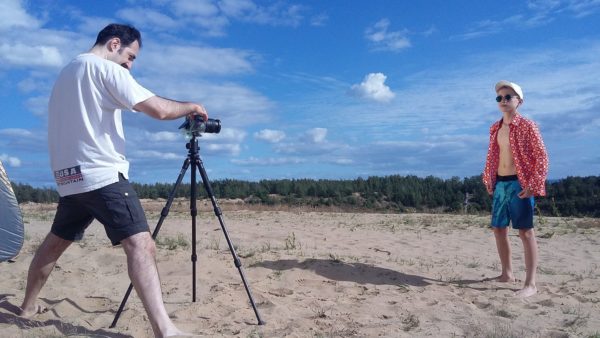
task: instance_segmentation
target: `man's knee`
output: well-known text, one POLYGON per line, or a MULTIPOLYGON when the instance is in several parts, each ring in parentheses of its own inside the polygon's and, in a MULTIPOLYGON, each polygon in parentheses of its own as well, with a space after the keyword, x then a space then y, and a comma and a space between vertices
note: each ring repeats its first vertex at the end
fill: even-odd
POLYGON ((60 254, 73 242, 64 239, 50 232, 46 237, 42 245, 38 248, 38 252, 42 250, 45 254, 52 253, 56 253, 60 254))
POLYGON ((155 243, 149 232, 141 232, 122 240, 121 243, 127 255, 128 254, 142 251, 155 257, 156 249, 155 243))

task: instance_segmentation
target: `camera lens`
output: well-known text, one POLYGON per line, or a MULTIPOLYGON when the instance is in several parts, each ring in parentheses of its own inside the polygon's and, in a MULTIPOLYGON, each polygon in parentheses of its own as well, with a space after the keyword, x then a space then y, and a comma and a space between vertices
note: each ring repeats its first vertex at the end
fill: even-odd
POLYGON ((219 133, 221 129, 221 124, 220 120, 216 119, 210 119, 210 118, 205 122, 203 123, 205 124, 204 131, 206 133, 219 133))

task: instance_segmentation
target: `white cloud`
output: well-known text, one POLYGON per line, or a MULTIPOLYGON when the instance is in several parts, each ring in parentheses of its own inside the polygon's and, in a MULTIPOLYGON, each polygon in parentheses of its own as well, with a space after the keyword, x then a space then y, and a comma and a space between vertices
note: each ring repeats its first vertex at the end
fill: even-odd
POLYGON ((202 134, 202 138, 208 141, 214 142, 227 143, 236 143, 238 144, 243 142, 247 135, 245 131, 235 128, 223 128, 220 133, 216 134, 212 133, 202 134))
POLYGON ((376 23, 371 27, 367 28, 365 32, 365 36, 369 41, 373 43, 375 50, 392 51, 398 51, 412 46, 410 40, 406 37, 407 33, 406 31, 388 31, 391 22, 387 19, 382 19, 376 23))
POLYGON ((321 27, 326 25, 329 19, 329 17, 327 14, 323 13, 311 17, 310 21, 310 25, 316 27, 321 27))
POLYGON ((8 166, 13 167, 20 167, 21 165, 21 161, 19 158, 7 155, 8 154, 0 154, 0 161, 8 166))
POLYGON ((158 11, 147 8, 141 8, 126 8, 119 10, 116 14, 118 17, 132 23, 137 27, 142 28, 147 28, 155 30, 169 30, 178 27, 181 23, 168 16, 158 11))
POLYGON ((380 102, 388 102, 392 100, 395 95, 385 83, 385 81, 387 78, 384 74, 380 73, 371 73, 364 77, 363 83, 352 85, 350 92, 354 95, 363 98, 365 98, 380 102))
POLYGON ((238 127, 268 121, 269 117, 268 112, 274 104, 266 97, 259 93, 253 90, 234 83, 210 83, 198 82, 194 80, 187 81, 183 78, 174 78, 165 77, 158 80, 155 78, 142 78, 139 82, 159 95, 179 100, 200 102, 205 106, 208 111, 209 117, 221 119, 223 127, 238 127))
POLYGON ((298 164, 306 162, 306 159, 295 157, 290 157, 268 158, 261 158, 251 157, 247 159, 232 159, 231 162, 235 164, 243 165, 264 166, 281 165, 294 164, 298 164))
POLYGON ((0 60, 9 64, 17 66, 25 66, 29 67, 33 66, 58 67, 63 64, 63 59, 58 49, 54 46, 50 46, 46 45, 38 46, 27 45, 19 43, 14 44, 2 43, 0 46, 0 60))
POLYGON ((95 42, 95 38, 100 30, 109 24, 114 22, 114 18, 100 17, 84 16, 83 14, 77 11, 72 14, 75 20, 79 20, 80 23, 78 24, 77 29, 78 32, 94 38, 94 41, 88 41, 88 44, 95 42))
MULTIPOLYGON (((119 16, 133 22, 138 26, 153 30, 164 31, 176 26, 194 30, 196 34, 207 36, 222 36, 226 34, 225 28, 234 20, 262 25, 298 27, 304 19, 304 14, 308 10, 305 6, 280 2, 274 2, 266 5, 262 2, 256 2, 252 0, 206 0, 202 1, 194 0, 184 0, 164 1, 153 1, 160 6, 164 6, 164 11, 169 11, 173 16, 167 15, 160 11, 135 8, 127 8, 119 12, 119 16), (141 17, 139 13, 145 13, 141 17)), ((325 19, 321 18, 316 20, 317 24, 325 19)))
POLYGON ((249 0, 223 0, 219 5, 220 8, 226 15, 234 17, 241 17, 247 13, 256 12, 257 10, 257 5, 253 1, 249 0))
POLYGON ((40 28, 27 28, 13 27, 0 34, 0 69, 5 68, 12 69, 17 68, 26 69, 36 73, 36 78, 45 77, 49 74, 53 74, 71 58, 80 53, 91 45, 89 39, 78 32, 62 31, 40 28))
POLYGON ((280 2, 276 2, 268 6, 260 6, 251 0, 223 0, 218 3, 220 8, 227 17, 231 17, 242 21, 275 26, 288 26, 297 27, 301 22, 303 18, 304 7, 299 5, 290 5, 280 2))
POLYGON ((520 30, 547 25, 554 21, 557 17, 567 13, 571 13, 573 17, 577 19, 585 17, 600 11, 600 1, 596 0, 589 0, 585 1, 575 0, 531 0, 527 2, 527 6, 520 11, 516 11, 515 14, 501 20, 488 19, 477 22, 465 33, 451 37, 451 39, 467 40, 486 36, 516 29, 520 30))
POLYGON ((9 128, 5 129, 0 129, 0 135, 17 137, 24 137, 28 138, 33 136, 34 134, 29 130, 17 128, 9 128))
POLYGON ((272 143, 277 143, 284 139, 286 135, 283 131, 267 129, 264 129, 260 131, 255 133, 254 132, 254 137, 257 139, 265 141, 272 143))
POLYGON ((47 115, 47 111, 48 103, 49 98, 46 96, 35 96, 37 97, 32 97, 28 98, 25 102, 25 106, 36 116, 43 116, 47 115))
POLYGON ((542 13, 539 13, 528 16, 521 14, 516 14, 501 20, 490 20, 488 19, 480 21, 474 24, 472 28, 466 33, 451 37, 451 39, 466 40, 477 38, 502 32, 506 30, 511 30, 515 28, 522 29, 535 27, 547 24, 554 19, 542 13))
POLYGON ((201 149, 207 150, 213 153, 228 154, 226 155, 236 156, 240 154, 241 150, 241 146, 247 135, 245 131, 235 128, 223 128, 219 134, 209 133, 202 134, 200 141, 205 145, 201 145, 201 149))
POLYGON ((600 1, 594 0, 528 0, 527 7, 537 13, 548 14, 553 14, 565 11, 569 11, 577 18, 588 16, 600 10, 600 1))
POLYGON ((322 158, 323 161, 331 161, 331 154, 340 152, 348 149, 348 145, 342 143, 334 142, 327 140, 328 129, 324 128, 313 128, 305 131, 293 140, 289 142, 283 142, 275 144, 273 148, 274 151, 281 154, 297 154, 302 156, 322 158))
POLYGON ((316 143, 322 143, 325 141, 327 134, 327 129, 325 128, 314 128, 307 131, 306 130, 306 135, 309 142, 316 143))
POLYGON ((226 153, 227 155, 236 156, 241 152, 241 148, 240 144, 209 144, 203 147, 203 148, 208 150, 212 152, 213 153, 226 153))
POLYGON ((178 0, 172 1, 173 11, 179 16, 188 16, 190 15, 203 17, 209 17, 214 16, 219 14, 220 10, 216 3, 211 1, 185 0, 178 0))
POLYGON ((152 150, 137 150, 132 153, 133 157, 140 158, 159 159, 164 160, 168 160, 181 159, 181 154, 177 154, 168 152, 164 152, 152 150))
POLYGON ((169 142, 181 140, 183 138, 182 137, 181 133, 163 131, 157 132, 150 132, 146 131, 145 133, 148 140, 156 142, 161 142, 165 141, 169 142))
POLYGON ((333 163, 340 165, 348 165, 356 163, 353 159, 343 158, 339 158, 337 159, 333 159, 332 162, 333 163))
POLYGON ((23 7, 22 5, 22 1, 18 0, 2 0, 0 3, 0 32, 7 29, 18 28, 32 29, 40 26, 40 22, 35 18, 29 15, 23 7))
POLYGON ((573 0, 568 2, 567 9, 569 10, 578 18, 584 17, 595 13, 600 10, 600 1, 596 0, 580 1, 575 1, 573 0))
POLYGON ((230 75, 247 73, 252 72, 254 68, 251 60, 254 56, 252 52, 227 48, 198 47, 194 46, 172 45, 165 46, 152 43, 143 48, 138 64, 146 72, 154 74, 184 75, 189 78, 194 76, 203 75, 230 75), (165 53, 166 48, 169 52, 165 53))
POLYGON ((17 86, 20 91, 24 93, 28 93, 32 92, 36 90, 40 87, 39 83, 39 79, 35 79, 31 77, 22 80, 18 82, 17 86))

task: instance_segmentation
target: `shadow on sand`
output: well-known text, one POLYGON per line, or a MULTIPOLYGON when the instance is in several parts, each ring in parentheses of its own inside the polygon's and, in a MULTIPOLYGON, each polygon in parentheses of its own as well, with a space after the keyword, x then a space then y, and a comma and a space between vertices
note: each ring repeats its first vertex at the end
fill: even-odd
MULTIPOLYGON (((45 320, 37 320, 35 318, 23 318, 17 315, 21 309, 7 300, 8 296, 13 296, 15 295, 0 294, 0 324, 5 324, 14 325, 23 330, 35 328, 54 326, 58 332, 65 336, 73 336, 100 337, 123 338, 133 338, 133 336, 108 331, 104 329, 92 330, 85 327, 63 322, 55 319, 45 320)), ((83 309, 70 299, 66 298, 58 301, 53 301, 42 299, 49 304, 56 304, 64 301, 68 302, 83 312, 88 313, 104 313, 107 311, 87 311, 83 309)), ((48 311, 53 312, 52 307, 48 311)))
POLYGON ((430 282, 438 282, 435 280, 420 276, 407 274, 389 269, 361 263, 347 263, 331 259, 308 259, 301 261, 293 259, 287 260, 263 261, 251 265, 251 267, 261 267, 280 271, 294 269, 301 269, 313 271, 318 274, 331 280, 342 281, 348 281, 363 284, 388 285, 425 287, 431 284, 430 282))

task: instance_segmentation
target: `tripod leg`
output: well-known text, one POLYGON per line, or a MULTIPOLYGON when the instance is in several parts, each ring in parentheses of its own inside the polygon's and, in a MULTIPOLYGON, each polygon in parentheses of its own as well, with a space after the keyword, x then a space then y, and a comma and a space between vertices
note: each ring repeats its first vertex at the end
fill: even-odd
MULTIPOLYGON (((183 164, 182 168, 174 186, 171 191, 165 206, 161 212, 161 216, 152 234, 152 238, 155 239, 162 226, 164 220, 168 214, 176 192, 190 164, 190 159, 187 157, 183 164)), ((133 284, 130 283, 113 321, 109 327, 114 329, 128 299, 133 288, 133 284)))
POLYGON ((192 160, 191 165, 192 166, 190 174, 191 178, 191 185, 190 212, 192 224, 192 238, 191 242, 192 252, 191 258, 192 266, 192 301, 195 302, 196 300, 196 263, 197 259, 196 248, 196 227, 197 205, 196 207, 197 193, 196 171, 197 161, 194 159, 198 156, 197 153, 197 148, 192 148, 191 151, 192 160))
POLYGON ((265 323, 261 318, 255 303, 243 271, 241 262, 230 239, 223 219, 221 210, 214 195, 213 191, 201 159, 200 159, 199 155, 196 161, 196 166, 198 167, 203 183, 204 187, 206 190, 213 206, 214 212, 218 219, 231 253, 233 257, 235 266, 237 267, 250 302, 258 321, 258 325, 264 325, 265 323))

